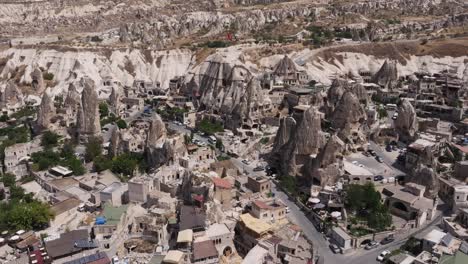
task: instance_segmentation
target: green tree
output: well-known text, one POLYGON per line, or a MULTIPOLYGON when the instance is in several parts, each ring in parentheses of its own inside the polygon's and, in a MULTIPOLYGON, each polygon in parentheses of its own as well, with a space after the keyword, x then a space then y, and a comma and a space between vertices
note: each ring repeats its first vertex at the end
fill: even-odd
POLYGON ((73 174, 77 176, 83 175, 86 171, 82 163, 79 159, 74 156, 72 156, 61 162, 62 165, 68 167, 72 172, 73 170, 73 174))
POLYGON ((381 194, 377 191, 372 183, 368 183, 364 185, 353 184, 347 185, 345 197, 345 207, 360 219, 366 221, 369 227, 380 231, 391 225, 392 221, 388 208, 381 203, 381 194))
POLYGON ((185 134, 184 137, 184 143, 187 144, 191 144, 192 142, 192 140, 190 136, 185 134))
POLYGON ((131 177, 133 174, 139 163, 139 160, 133 155, 129 153, 124 153, 120 155, 113 158, 112 163, 112 168, 111 170, 115 173, 119 174, 123 174, 124 176, 131 177))
POLYGON ((94 168, 95 171, 99 173, 108 169, 111 169, 113 164, 112 160, 108 159, 108 158, 101 155, 96 157, 95 157, 93 162, 94 168))
POLYGON ((379 107, 378 110, 378 114, 380 119, 383 119, 388 117, 388 113, 386 109, 383 107, 379 107))
POLYGON ((65 142, 61 150, 61 156, 67 158, 71 157, 75 155, 75 146, 70 142, 65 142))
POLYGON ((119 119, 116 123, 119 129, 123 129, 127 128, 127 124, 123 119, 119 119))
POLYGON ((94 137, 89 139, 85 146, 86 147, 85 154, 85 160, 88 162, 93 161, 95 157, 100 156, 102 153, 102 141, 100 138, 94 137))
POLYGON ((381 230, 386 230, 384 229, 392 224, 392 218, 389 212, 388 208, 383 205, 379 204, 375 210, 373 210, 371 214, 369 214, 367 223, 369 227, 380 231, 381 230))
POLYGON ((101 102, 99 105, 99 109, 100 117, 101 119, 108 116, 109 114, 109 108, 106 102, 101 102))
POLYGON ((220 137, 218 140, 217 138, 216 144, 216 148, 220 150, 222 150, 224 147, 223 143, 220 137))
POLYGON ((48 148, 56 146, 60 137, 59 135, 53 132, 49 131, 45 131, 42 136, 41 141, 41 145, 46 148, 48 148))
POLYGON ((3 182, 4 186, 9 187, 11 187, 15 185, 16 179, 15 175, 8 173, 7 173, 0 176, 0 182, 3 182))

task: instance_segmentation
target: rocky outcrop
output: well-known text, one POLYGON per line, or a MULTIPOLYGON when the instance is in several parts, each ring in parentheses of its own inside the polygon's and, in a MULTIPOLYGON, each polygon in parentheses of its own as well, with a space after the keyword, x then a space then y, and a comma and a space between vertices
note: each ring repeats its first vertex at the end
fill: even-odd
POLYGON ((398 108, 398 116, 394 123, 395 128, 399 135, 401 140, 408 142, 413 140, 418 130, 418 124, 416 112, 414 108, 411 103, 407 99, 403 99, 400 104, 398 108))
POLYGON ((228 61, 220 54, 214 54, 201 64, 198 73, 192 79, 187 87, 200 90, 195 91, 191 90, 187 91, 189 95, 200 94, 198 104, 200 108, 221 116, 225 122, 225 127, 234 130, 244 126, 251 127, 259 124, 260 114, 264 105, 268 104, 268 99, 263 97, 260 82, 252 74, 249 69, 238 60, 232 61, 228 61), (193 80, 197 78, 198 82, 193 80), (196 86, 194 82, 198 83, 196 86))
POLYGON ((122 142, 121 135, 119 128, 117 126, 113 126, 112 128, 109 148, 109 156, 112 157, 119 155, 122 152, 121 143, 122 142))
POLYGON ((51 122, 51 118, 55 116, 56 110, 55 111, 54 101, 52 97, 47 90, 43 93, 43 94, 40 106, 39 107, 37 114, 37 123, 40 128, 48 129, 51 122))
POLYGON ((440 186, 438 176, 434 169, 424 165, 420 165, 416 170, 407 176, 406 181, 422 185, 426 187, 426 190, 424 196, 431 198, 432 198, 436 197, 440 186))
POLYGON ((31 85, 34 91, 38 94, 42 94, 44 91, 46 87, 44 82, 43 75, 42 71, 37 67, 31 72, 31 85))
POLYGON ((286 54, 278 63, 273 71, 274 75, 279 76, 294 76, 298 70, 297 69, 296 65, 292 59, 290 59, 286 54))
POLYGON ((276 136, 274 146, 272 151, 273 157, 277 160, 283 174, 288 175, 296 175, 300 173, 300 169, 305 163, 310 155, 317 154, 319 150, 325 143, 325 136, 321 128, 321 121, 323 114, 314 107, 310 107, 303 115, 299 121, 297 121, 292 117, 286 117, 282 119, 276 136))
POLYGON ((119 86, 113 86, 109 98, 109 102, 112 109, 115 114, 118 114, 121 104, 122 94, 121 87, 119 86))
POLYGON ((366 114, 356 95, 349 91, 344 93, 339 102, 335 110, 331 116, 330 119, 333 128, 339 130, 354 126, 357 124, 362 123, 366 118, 366 114))
POLYGON ((163 121, 159 115, 154 114, 151 121, 150 126, 147 137, 146 142, 145 152, 147 163, 151 168, 157 168, 165 164, 172 163, 175 161, 175 157, 177 152, 175 147, 176 141, 173 139, 168 139, 165 125, 163 121))
POLYGON ((100 134, 101 130, 100 121, 98 96, 95 85, 94 81, 90 79, 85 77, 80 80, 80 84, 83 88, 81 96, 81 103, 80 108, 78 111, 77 126, 78 124, 78 132, 79 136, 85 137, 92 136, 96 136, 100 134))
POLYGON ((359 102, 365 106, 370 102, 370 99, 365 88, 361 84, 355 83, 350 83, 349 81, 342 79, 335 79, 330 87, 327 92, 327 99, 326 110, 327 116, 331 116, 335 112, 335 108, 340 104, 343 96, 347 91, 353 93, 357 98, 359 102))
POLYGON ((322 186, 335 184, 338 179, 343 173, 343 160, 342 153, 345 149, 345 144, 336 134, 332 134, 322 150, 318 153, 319 154, 315 157, 310 158, 306 171, 309 178, 311 178, 313 184, 317 185, 319 184, 322 186))
POLYGON ((166 130, 165 124, 161 118, 158 114, 154 114, 151 121, 147 139, 146 142, 146 146, 150 148, 153 147, 160 145, 161 140, 164 140, 166 136, 167 131, 166 130))
POLYGON ((379 70, 372 78, 372 82, 377 84, 386 89, 392 89, 397 84, 398 78, 398 74, 397 65, 395 61, 392 61, 386 60, 382 66, 379 70))
POLYGON ((21 91, 20 91, 18 87, 13 80, 9 80, 6 84, 4 88, 1 92, 0 99, 0 106, 3 107, 11 106, 20 104, 21 106, 23 103, 23 95, 21 91))

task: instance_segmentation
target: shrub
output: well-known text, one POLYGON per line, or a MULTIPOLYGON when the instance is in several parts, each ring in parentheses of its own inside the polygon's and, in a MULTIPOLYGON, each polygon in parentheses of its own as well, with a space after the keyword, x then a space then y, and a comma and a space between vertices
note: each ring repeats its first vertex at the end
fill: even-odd
POLYGON ((53 73, 45 72, 43 74, 43 79, 45 80, 52 81, 54 79, 54 75, 53 73))

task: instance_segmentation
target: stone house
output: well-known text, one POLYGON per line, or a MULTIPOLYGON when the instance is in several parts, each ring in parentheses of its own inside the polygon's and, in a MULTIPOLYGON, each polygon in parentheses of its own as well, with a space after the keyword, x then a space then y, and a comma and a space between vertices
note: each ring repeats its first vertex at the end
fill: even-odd
POLYGON ((435 215, 437 204, 435 200, 427 198, 423 196, 426 189, 424 186, 413 183, 408 183, 402 187, 397 185, 385 187, 382 193, 385 195, 385 203, 389 208, 391 213, 413 223, 413 227, 421 227, 427 220, 431 220, 435 215))
POLYGON ((252 207, 251 214, 255 217, 259 219, 263 220, 267 222, 276 222, 286 218, 286 206, 279 201, 276 200, 266 201, 257 200, 252 202, 252 207))
POLYGON ((232 204, 231 203, 233 198, 232 185, 228 180, 216 177, 212 178, 212 179, 214 186, 214 193, 213 198, 218 201, 220 202, 224 209, 228 209, 231 208, 232 204))
POLYGON ((256 193, 258 192, 265 195, 271 192, 271 182, 268 178, 260 176, 256 177, 248 177, 248 180, 246 186, 249 189, 253 192, 256 193))

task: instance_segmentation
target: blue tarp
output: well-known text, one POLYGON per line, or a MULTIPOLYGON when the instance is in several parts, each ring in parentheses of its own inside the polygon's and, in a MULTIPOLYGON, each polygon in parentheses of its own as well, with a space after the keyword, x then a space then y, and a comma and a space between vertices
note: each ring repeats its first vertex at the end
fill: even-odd
POLYGON ((108 221, 103 217, 97 217, 95 223, 97 225, 102 225, 106 223, 108 221))

